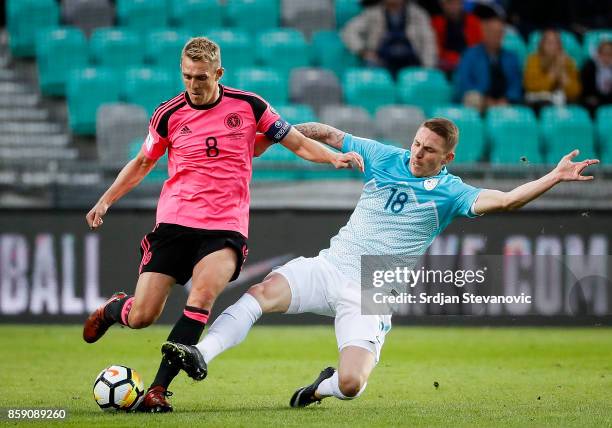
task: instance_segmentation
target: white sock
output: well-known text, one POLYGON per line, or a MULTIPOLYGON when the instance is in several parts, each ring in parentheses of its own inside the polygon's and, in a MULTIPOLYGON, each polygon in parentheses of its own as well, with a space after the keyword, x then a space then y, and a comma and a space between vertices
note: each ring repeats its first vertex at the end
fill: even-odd
POLYGON ((202 354, 207 364, 218 355, 228 349, 241 343, 246 337, 253 324, 261 317, 262 313, 261 307, 257 301, 252 295, 245 293, 237 302, 226 309, 223 312, 214 322, 211 326, 206 336, 196 346, 202 354))
POLYGON ((344 400, 351 400, 356 398, 360 396, 363 392, 367 386, 367 382, 363 385, 358 394, 353 397, 348 397, 343 394, 340 389, 339 384, 338 371, 336 371, 333 376, 329 378, 324 380, 319 386, 316 391, 318 395, 322 398, 333 396, 339 399, 344 400))

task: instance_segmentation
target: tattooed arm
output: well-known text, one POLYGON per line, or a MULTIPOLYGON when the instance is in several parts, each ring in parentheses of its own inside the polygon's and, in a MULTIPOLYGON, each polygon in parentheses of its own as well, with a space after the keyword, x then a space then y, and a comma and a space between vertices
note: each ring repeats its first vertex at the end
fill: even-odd
POLYGON ((309 122, 296 125, 293 126, 304 135, 312 139, 320 142, 341 151, 345 134, 345 132, 325 124, 314 122, 309 122))

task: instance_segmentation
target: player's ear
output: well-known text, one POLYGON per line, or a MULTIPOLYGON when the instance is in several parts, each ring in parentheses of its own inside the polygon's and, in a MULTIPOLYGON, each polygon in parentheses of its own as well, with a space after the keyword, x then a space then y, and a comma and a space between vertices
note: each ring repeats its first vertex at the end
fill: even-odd
POLYGON ((224 69, 223 67, 218 67, 216 71, 216 80, 219 81, 223 75, 225 70, 224 69))
POLYGON ((442 163, 444 165, 450 164, 454 159, 455 158, 455 154, 454 151, 452 151, 448 153, 442 163))

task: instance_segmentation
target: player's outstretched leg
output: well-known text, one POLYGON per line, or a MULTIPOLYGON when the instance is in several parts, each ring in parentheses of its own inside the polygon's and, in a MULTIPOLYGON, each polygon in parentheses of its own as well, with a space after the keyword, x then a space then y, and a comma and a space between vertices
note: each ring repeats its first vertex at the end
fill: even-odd
POLYGON ((175 281, 172 277, 158 273, 147 272, 140 275, 136 286, 135 295, 131 296, 123 292, 117 292, 108 300, 88 317, 83 326, 83 337, 86 342, 93 343, 100 339, 113 324, 117 323, 135 329, 143 328, 151 324, 158 318, 162 311, 171 288, 175 281))
POLYGON ((373 343, 364 341, 357 341, 357 346, 347 346, 341 349, 338 371, 328 371, 329 368, 324 370, 314 383, 306 387, 299 388, 293 395, 290 401, 291 407, 304 407, 315 402, 319 402, 324 398, 332 396, 342 400, 351 400, 360 396, 366 388, 368 378, 375 365, 375 354, 376 350, 373 343))
POLYGON ((286 312, 291 302, 291 292, 287 281, 281 274, 272 273, 263 282, 253 286, 234 304, 225 309, 213 323, 204 339, 195 346, 186 346, 167 341, 162 347, 162 352, 171 361, 173 365, 177 365, 187 373, 192 379, 201 380, 207 375, 207 364, 219 354, 241 343, 246 337, 251 328, 263 313, 286 312))
POLYGON ((335 368, 329 367, 323 369, 317 378, 312 384, 302 387, 295 391, 290 400, 290 407, 305 407, 316 402, 320 402, 323 398, 315 396, 315 393, 322 382, 332 377, 336 372, 335 368))

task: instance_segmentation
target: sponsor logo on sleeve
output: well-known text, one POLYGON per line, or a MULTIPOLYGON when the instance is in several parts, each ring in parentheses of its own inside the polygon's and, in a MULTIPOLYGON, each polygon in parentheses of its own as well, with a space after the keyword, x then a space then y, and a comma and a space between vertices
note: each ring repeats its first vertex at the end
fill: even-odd
POLYGON ((149 131, 145 141, 145 146, 147 150, 147 151, 151 151, 154 143, 154 141, 153 137, 149 131))

